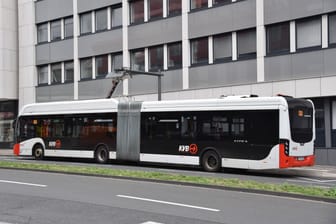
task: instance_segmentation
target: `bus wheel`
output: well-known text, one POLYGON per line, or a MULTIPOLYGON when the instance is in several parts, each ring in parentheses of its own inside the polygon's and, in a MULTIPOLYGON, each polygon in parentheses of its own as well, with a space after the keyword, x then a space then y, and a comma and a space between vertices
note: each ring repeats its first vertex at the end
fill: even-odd
POLYGON ((109 153, 106 147, 102 145, 100 146, 96 149, 95 155, 95 159, 97 163, 107 163, 107 162, 109 158, 109 153))
POLYGON ((210 151, 206 151, 202 157, 201 161, 203 169, 206 171, 211 172, 215 172, 219 171, 221 167, 221 163, 220 158, 216 152, 214 151, 208 150, 210 151))
POLYGON ((35 146, 33 152, 33 156, 36 158, 34 159, 41 160, 42 160, 44 156, 44 151, 42 145, 39 144, 35 146))

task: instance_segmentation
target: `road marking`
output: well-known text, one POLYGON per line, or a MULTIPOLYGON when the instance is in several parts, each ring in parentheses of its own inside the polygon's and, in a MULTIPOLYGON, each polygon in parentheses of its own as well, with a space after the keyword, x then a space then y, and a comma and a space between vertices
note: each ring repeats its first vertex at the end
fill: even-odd
POLYGON ((131 199, 145 201, 157 203, 172 205, 183 207, 185 207, 197 209, 210 211, 214 212, 218 212, 221 210, 210 208, 204 207, 191 205, 179 203, 158 200, 145 198, 131 196, 123 195, 115 195, 118 197, 131 199))
POLYGON ((336 180, 321 180, 309 178, 305 178, 301 177, 299 179, 305 180, 313 182, 324 183, 332 182, 336 182, 336 180))
MULTIPOLYGON (((155 222, 151 221, 147 221, 149 222, 140 223, 143 224, 164 224, 162 223, 155 222)), ((0 224, 1 224, 1 223, 0 222, 0 224)))
POLYGON ((33 186, 38 187, 47 187, 47 185, 36 184, 32 183, 19 182, 15 181, 1 180, 0 179, 0 183, 16 184, 19 185, 33 186))

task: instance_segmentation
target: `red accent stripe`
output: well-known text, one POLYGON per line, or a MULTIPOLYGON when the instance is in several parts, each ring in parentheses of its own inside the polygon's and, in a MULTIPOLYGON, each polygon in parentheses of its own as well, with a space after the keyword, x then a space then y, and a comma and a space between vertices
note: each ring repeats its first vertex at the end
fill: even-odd
POLYGON ((15 144, 13 148, 13 152, 15 156, 16 155, 19 156, 20 152, 20 144, 15 144))
POLYGON ((297 167, 308 166, 313 166, 315 163, 315 156, 313 155, 307 156, 303 156, 304 159, 302 160, 298 160, 298 157, 288 156, 285 153, 285 145, 280 143, 279 148, 280 159, 279 164, 279 168, 297 167))

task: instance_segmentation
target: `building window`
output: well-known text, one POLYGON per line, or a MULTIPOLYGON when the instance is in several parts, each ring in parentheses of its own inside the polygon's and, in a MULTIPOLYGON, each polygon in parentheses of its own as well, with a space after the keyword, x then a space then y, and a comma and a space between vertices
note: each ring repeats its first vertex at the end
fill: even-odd
POLYGON ((42 66, 38 67, 38 82, 39 86, 41 84, 48 84, 48 66, 46 65, 44 66, 42 66))
POLYGON ((144 49, 139 49, 141 50, 137 50, 131 51, 131 69, 133 70, 144 71, 145 69, 145 58, 144 49))
POLYGON ((320 99, 312 99, 314 104, 315 110, 315 127, 316 131, 315 146, 318 147, 324 147, 326 146, 325 137, 325 116, 324 99, 320 99))
POLYGON ((98 31, 102 31, 107 30, 107 9, 103 9, 95 11, 95 28, 96 32, 98 31))
POLYGON ((139 23, 144 22, 144 1, 142 0, 136 0, 138 1, 134 1, 130 2, 130 14, 131 18, 130 19, 131 23, 139 23))
POLYGON ((331 108, 332 124, 331 136, 332 142, 332 147, 336 147, 336 99, 335 99, 330 102, 332 102, 331 104, 331 108))
POLYGON ((329 15, 329 23, 328 21, 329 27, 329 42, 330 46, 332 44, 336 44, 336 14, 332 14, 334 15, 329 15))
POLYGON ((149 0, 149 19, 162 18, 163 16, 163 0, 149 0))
POLYGON ((103 55, 101 56, 96 56, 95 59, 95 65, 96 77, 99 77, 104 76, 108 74, 108 55, 103 55))
POLYGON ((157 47, 153 47, 149 48, 149 70, 152 71, 158 71, 163 70, 163 46, 155 46, 157 47))
POLYGON ((70 82, 74 81, 74 62, 72 61, 68 62, 65 62, 64 64, 64 68, 65 82, 70 82))
POLYGON ((56 63, 58 64, 52 64, 51 67, 51 83, 53 84, 57 83, 61 83, 62 79, 62 67, 61 63, 56 63))
POLYGON ((116 69, 121 69, 123 66, 123 57, 121 53, 117 54, 113 54, 111 58, 112 62, 111 61, 112 72, 116 69))
POLYGON ((290 26, 288 22, 284 23, 283 23, 272 25, 267 27, 267 54, 277 53, 281 53, 284 52, 289 53, 290 49, 290 26))
POLYGON ((61 38, 61 20, 59 20, 51 22, 50 32, 51 36, 51 41, 60 40, 61 38))
POLYGON ((203 64, 208 63, 208 37, 204 37, 206 38, 195 39, 197 40, 191 40, 191 64, 203 64))
POLYGON ((232 2, 232 0, 213 0, 213 5, 222 4, 228 4, 232 2))
POLYGON ((296 22, 297 38, 297 49, 302 49, 314 47, 321 47, 321 38, 322 40, 321 33, 321 18, 319 17, 320 18, 315 18, 307 20, 298 21, 296 22))
POLYGON ((87 13, 80 15, 80 33, 83 34, 92 33, 92 19, 91 12, 87 13))
POLYGON ((181 0, 168 0, 168 15, 170 16, 172 15, 176 15, 181 14, 182 6, 181 0))
POLYGON ((237 32, 237 48, 238 57, 239 59, 246 58, 251 58, 256 57, 256 30, 254 29, 248 29, 250 30, 246 30, 237 32))
POLYGON ((214 36, 213 39, 213 43, 214 61, 217 62, 218 62, 226 60, 232 60, 232 34, 230 33, 226 34, 223 34, 214 36))
POLYGON ((48 23, 43 23, 45 24, 39 24, 37 27, 37 39, 38 43, 48 42, 48 23))
POLYGON ((120 7, 116 8, 112 8, 111 17, 112 17, 111 20, 112 21, 111 24, 112 28, 122 26, 122 8, 120 7))
POLYGON ((181 68, 182 66, 182 43, 180 42, 178 43, 176 43, 168 44, 167 49, 168 47, 168 68, 181 68))
POLYGON ((191 10, 196 9, 208 7, 208 0, 191 0, 190 5, 191 10))
POLYGON ((92 77, 92 58, 84 58, 86 59, 81 59, 80 62, 80 75, 81 79, 91 79, 92 77))
POLYGON ((73 17, 69 17, 69 18, 64 19, 64 38, 68 38, 73 37, 73 17))

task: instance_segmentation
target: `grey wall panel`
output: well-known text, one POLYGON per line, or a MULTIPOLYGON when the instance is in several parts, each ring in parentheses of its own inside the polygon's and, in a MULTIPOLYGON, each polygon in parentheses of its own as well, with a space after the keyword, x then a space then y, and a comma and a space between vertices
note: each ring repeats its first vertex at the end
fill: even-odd
MULTIPOLYGON (((83 100, 84 99, 96 99, 101 98, 99 99, 106 98, 112 86, 112 82, 111 79, 98 79, 96 80, 85 81, 79 82, 79 99, 83 100)), ((122 95, 122 83, 119 83, 119 84, 115 92, 112 96, 113 97, 119 96, 122 95)))
POLYGON ((128 31, 129 39, 128 38, 129 49, 133 49, 151 46, 157 45, 165 43, 180 41, 182 40, 182 21, 181 16, 171 17, 172 18, 163 19, 146 23, 132 26, 130 26, 128 31))
POLYGON ((70 84, 63 84, 59 85, 47 86, 36 87, 36 102, 41 102, 60 101, 64 101, 73 100, 74 98, 74 88, 72 83, 68 83, 70 84))
POLYGON ((336 65, 335 61, 336 55, 336 48, 332 48, 328 49, 292 54, 270 57, 265 57, 265 81, 275 81, 297 79, 319 77, 335 75, 336 73, 336 65))
POLYGON ((264 6, 265 24, 269 24, 284 21, 293 20, 298 18, 307 17, 314 15, 317 15, 334 11, 336 10, 336 1, 334 0, 280 0, 282 1, 276 0, 268 0, 264 2, 264 6))
POLYGON ((78 12, 81 13, 87 11, 113 5, 118 4, 122 2, 122 0, 79 0, 78 3, 78 12))
POLYGON ((199 88, 216 87, 231 85, 239 84, 243 84, 256 83, 257 81, 257 67, 256 60, 244 60, 246 61, 241 61, 229 63, 224 63, 205 66, 194 67, 190 68, 189 76, 190 86, 191 89, 199 88))
POLYGON ((332 49, 328 49, 324 50, 324 73, 323 75, 327 76, 331 76, 331 75, 335 76, 336 74, 336 65, 335 61, 336 57, 336 48, 330 48, 332 49))
POLYGON ((323 51, 314 51, 310 52, 294 54, 292 56, 292 69, 293 77, 294 79, 307 78, 314 77, 318 77, 322 75, 324 71, 323 68, 324 67, 323 62, 323 51))
POLYGON ((42 0, 44 1, 39 1, 35 2, 35 19, 36 23, 39 23, 52 20, 69 16, 73 15, 73 1, 71 0, 42 0))
POLYGON ((281 55, 283 56, 269 57, 265 57, 265 81, 283 80, 287 80, 292 79, 292 69, 291 67, 292 63, 291 59, 291 55, 281 55))
POLYGON ((105 54, 114 52, 118 52, 122 51, 122 29, 115 29, 109 31, 86 35, 79 37, 78 44, 79 42, 79 51, 78 49, 79 58, 87 57, 97 55, 105 54))
POLYGON ((47 64, 50 62, 50 44, 48 43, 49 44, 44 44, 36 45, 36 65, 40 65, 47 64))
POLYGON ((39 65, 57 62, 60 62, 69 60, 73 60, 73 39, 68 39, 66 40, 53 42, 39 45, 36 45, 36 64, 39 65))
MULTIPOLYGON (((142 94, 148 94, 157 93, 158 91, 158 81, 157 77, 153 77, 144 75, 138 75, 140 76, 135 76, 130 80, 129 85, 129 91, 131 95, 142 94)), ((178 69, 179 70, 166 71, 163 76, 161 86, 162 84, 162 92, 183 90, 182 89, 182 70, 178 69)))
POLYGON ((51 63, 56 62, 71 60, 73 60, 74 56, 74 50, 73 39, 66 39, 66 40, 54 42, 50 43, 50 61, 51 63))
POLYGON ((239 2, 209 9, 189 13, 189 38, 195 38, 215 34, 228 32, 238 30, 254 27, 256 26, 256 0, 247 0, 239 2))

